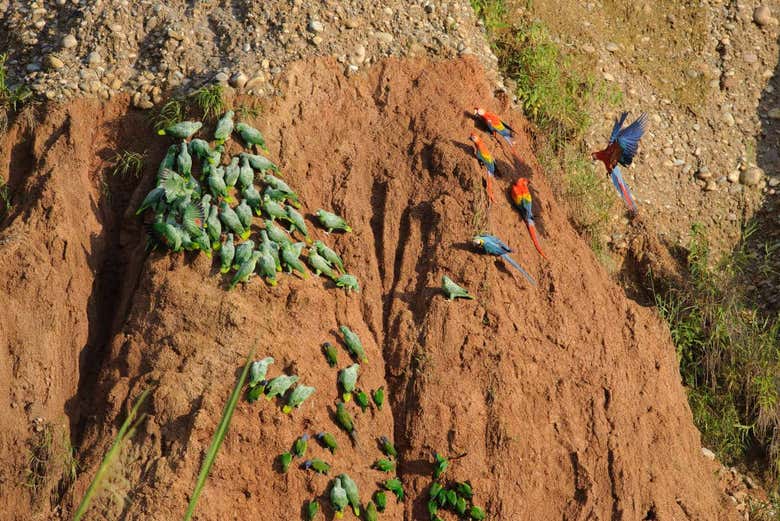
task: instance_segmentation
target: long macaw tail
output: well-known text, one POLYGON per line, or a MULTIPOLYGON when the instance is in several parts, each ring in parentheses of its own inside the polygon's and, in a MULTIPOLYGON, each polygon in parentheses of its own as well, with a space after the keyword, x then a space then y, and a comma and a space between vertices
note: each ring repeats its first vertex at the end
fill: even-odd
POLYGON ((532 285, 536 286, 537 284, 536 282, 527 271, 523 269, 519 263, 518 263, 507 254, 503 254, 502 257, 520 272, 532 285))
POLYGON ((548 259, 544 253, 541 248, 536 231, 535 225, 533 221, 525 221, 532 241, 535 247, 538 252, 543 258, 548 259))
POLYGON ((488 198, 491 203, 494 203, 495 201, 494 193, 493 188, 493 176, 488 170, 487 175, 487 188, 486 186, 488 198))
POLYGON ((618 167, 615 167, 610 174, 611 179, 615 187, 624 200, 628 208, 631 213, 636 213, 638 210, 630 190, 624 181, 618 167))

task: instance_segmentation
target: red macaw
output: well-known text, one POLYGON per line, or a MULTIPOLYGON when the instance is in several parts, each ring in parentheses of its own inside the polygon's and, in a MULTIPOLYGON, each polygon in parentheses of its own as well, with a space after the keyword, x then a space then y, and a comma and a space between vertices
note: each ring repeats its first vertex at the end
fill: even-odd
POLYGON ((532 210, 532 199, 528 184, 529 180, 526 178, 519 178, 515 184, 511 187, 511 197, 513 202, 519 211, 526 224, 532 241, 536 249, 543 258, 547 258, 542 250, 538 240, 532 210))
POLYGON ((612 181, 619 193, 623 198, 631 213, 636 213, 637 207, 628 188, 623 179, 618 165, 630 166, 638 150, 638 146, 647 126, 647 116, 644 112, 631 124, 624 128, 622 127, 629 113, 623 112, 620 117, 615 121, 608 146, 602 150, 591 154, 592 159, 602 161, 612 181))
POLYGON ((495 162, 493 156, 479 136, 472 132, 469 138, 474 144, 475 148, 475 154, 478 160, 485 168, 488 174, 487 181, 487 192, 490 202, 494 202, 494 198, 492 182, 495 175, 495 162))
POLYGON ((474 108, 474 115, 481 117, 487 126, 491 133, 501 135, 507 142, 510 146, 514 145, 512 138, 514 130, 502 121, 498 115, 481 108, 474 108))

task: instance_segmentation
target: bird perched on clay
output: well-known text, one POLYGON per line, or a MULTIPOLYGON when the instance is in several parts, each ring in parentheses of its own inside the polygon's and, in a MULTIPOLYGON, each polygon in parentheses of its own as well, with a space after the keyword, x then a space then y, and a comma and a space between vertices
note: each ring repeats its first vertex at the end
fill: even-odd
POLYGON ((352 393, 355 397, 355 401, 361 409, 361 411, 365 413, 370 403, 368 396, 362 389, 357 389, 352 393))
POLYGON ((305 432, 301 437, 297 438, 294 443, 292 452, 294 456, 299 457, 303 457, 305 454, 307 449, 309 437, 305 432))
POLYGON ((358 518, 360 516, 361 506, 359 495, 359 490, 357 484, 346 473, 340 474, 341 483, 346 492, 349 503, 352 507, 354 515, 358 518))
POLYGON ((344 265, 342 260, 338 254, 333 250, 326 245, 322 241, 316 240, 313 245, 317 252, 330 264, 338 268, 338 270, 344 273, 344 265))
POLYGON ((310 267, 318 277, 321 273, 322 274, 332 279, 336 278, 336 275, 332 268, 325 258, 320 255, 313 248, 308 251, 307 261, 310 267))
POLYGON ((192 191, 189 187, 186 179, 170 169, 165 169, 158 177, 158 186, 163 188, 165 201, 168 203, 172 203, 177 199, 191 194, 192 191))
POLYGON ((203 210, 199 202, 194 203, 190 202, 183 207, 182 214, 182 225, 187 232, 192 236, 198 236, 203 229, 205 220, 203 210))
POLYGON ((349 434, 351 439, 356 443, 357 441, 357 432, 354 427, 353 420, 342 401, 337 402, 336 415, 337 425, 349 434))
POLYGON ((157 173, 159 177, 164 170, 173 170, 176 164, 176 160, 178 153, 179 147, 174 144, 169 146, 167 150, 165 155, 159 165, 157 173))
POLYGON ((366 516, 365 517, 366 521, 378 521, 377 507, 373 501, 369 501, 366 506, 365 509, 366 516))
POLYGON ((483 509, 477 506, 472 506, 469 512, 469 515, 472 520, 479 521, 486 519, 486 514, 483 509))
POLYGON ((235 247, 232 233, 228 233, 226 241, 222 245, 220 249, 220 272, 224 274, 229 272, 232 266, 235 254, 235 247))
POLYGON ((198 131, 202 126, 202 122, 192 121, 185 121, 174 124, 162 129, 158 130, 158 135, 164 135, 172 137, 176 139, 188 139, 198 131))
POLYGON ((280 375, 270 381, 265 390, 265 395, 267 400, 271 400, 274 397, 283 395, 292 385, 298 381, 298 376, 294 375, 280 375))
POLYGON ((397 452, 392 442, 385 436, 381 436, 378 440, 382 451, 385 455, 392 458, 397 459, 397 452))
POLYGON ((333 454, 334 454, 338 447, 337 441, 333 435, 325 432, 320 432, 315 436, 321 445, 328 450, 333 454))
POLYGON ((497 115, 482 108, 474 108, 474 115, 480 117, 494 136, 500 135, 510 146, 514 145, 512 138, 514 130, 510 127, 497 115))
POLYGON ((327 363, 330 367, 334 367, 338 364, 337 355, 337 351, 335 347, 329 342, 325 342, 323 345, 323 352, 326 358, 327 363))
POLYGON ((468 293, 468 291, 463 288, 456 283, 450 278, 446 274, 442 278, 442 290, 449 300, 451 301, 457 298, 470 299, 474 299, 474 297, 468 293))
POLYGON ((266 171, 271 170, 278 172, 279 170, 278 168, 272 161, 265 157, 260 155, 243 153, 239 154, 240 158, 246 158, 253 169, 257 171, 262 173, 266 171))
POLYGON ((307 521, 314 521, 316 516, 319 511, 319 504, 316 500, 312 500, 307 503, 306 510, 306 517, 307 521))
POLYGON ((178 171, 182 176, 186 177, 191 175, 192 163, 192 159, 188 151, 188 146, 186 142, 182 141, 180 145, 179 152, 177 156, 177 163, 178 171))
POLYGON ((231 188, 235 187, 240 175, 239 159, 238 157, 234 157, 231 162, 225 168, 225 175, 224 179, 225 181, 226 187, 231 188))
POLYGON ((360 290, 359 284, 357 278, 350 274, 345 273, 334 280, 337 287, 345 289, 348 294, 351 291, 359 292, 360 290))
POLYGON ((245 229, 249 229, 252 225, 253 215, 251 208, 246 201, 247 200, 242 200, 240 204, 235 207, 234 210, 240 221, 242 225, 245 229))
POLYGON ((287 244, 291 244, 291 240, 284 230, 278 226, 272 221, 269 219, 265 219, 264 222, 265 230, 267 234, 270 239, 281 247, 282 245, 287 244))
POLYGON ((207 141, 197 138, 191 140, 188 145, 189 153, 196 158, 202 161, 207 159, 210 155, 212 151, 207 141))
POLYGON ((303 264, 299 259, 299 255, 295 247, 289 243, 281 245, 280 256, 282 266, 287 268, 288 273, 292 273, 294 271, 300 273, 302 278, 308 278, 308 274, 303 264))
POLYGON ((495 175, 495 160, 485 144, 479 136, 472 132, 469 138, 474 144, 474 149, 475 155, 481 165, 485 168, 487 175, 487 192, 490 202, 495 202, 493 187, 493 183, 495 175))
POLYGON ((261 132, 253 127, 243 122, 240 122, 235 125, 235 129, 239 134, 246 144, 249 149, 254 145, 258 147, 268 154, 268 150, 264 138, 261 132))
POLYGON ((244 189, 254 186, 254 171, 249 163, 248 159, 246 157, 242 157, 240 161, 238 182, 238 186, 244 189))
POLYGON ((331 466, 326 462, 322 460, 314 458, 316 459, 306 460, 300 467, 307 470, 313 470, 319 474, 328 475, 331 466))
MULTIPOLYGON (((286 206, 286 217, 290 224, 289 231, 292 235, 293 231, 298 231, 304 238, 307 244, 312 242, 303 216, 291 206, 286 206)), ((270 197, 267 194, 266 197, 270 197)))
POLYGON ((222 174, 223 170, 219 167, 208 169, 208 174, 207 181, 211 194, 215 199, 224 198, 225 201, 232 202, 232 197, 229 196, 224 178, 222 174))
POLYGON ((360 366, 359 364, 355 364, 343 369, 339 372, 338 379, 340 385, 343 391, 342 398, 345 402, 350 401, 352 393, 355 389, 358 377, 360 366))
POLYGON ((248 260, 252 256, 254 249, 255 244, 252 240, 248 240, 236 246, 235 251, 233 263, 233 269, 237 269, 240 265, 248 260))
POLYGON ((372 392, 372 399, 376 406, 381 412, 385 399, 385 394, 384 387, 382 386, 372 392))
POLYGON ((374 495, 374 500, 379 511, 382 512, 386 509, 387 501, 386 493, 382 491, 376 491, 374 495))
POLYGON ((250 257, 240 265, 230 284, 228 289, 233 289, 239 282, 246 283, 254 272, 255 270, 256 264, 261 254, 260 252, 253 252, 250 257))
POLYGON ((512 251, 509 247, 498 238, 488 234, 481 234, 472 238, 472 243, 476 246, 480 248, 486 253, 490 255, 501 257, 521 273, 532 285, 536 285, 535 280, 513 259, 509 255, 512 251))
POLYGON ((275 360, 273 357, 266 357, 258 361, 255 361, 250 365, 248 387, 254 387, 265 380, 269 366, 273 364, 275 360))
POLYGON ((387 459, 380 459, 376 460, 372 466, 373 468, 387 473, 395 471, 395 464, 391 461, 387 459))
POLYGON ((275 265, 276 271, 281 271, 281 265, 279 255, 279 251, 280 249, 279 244, 271 240, 270 239, 266 229, 260 231, 261 239, 260 250, 264 253, 266 253, 272 257, 274 261, 275 265))
POLYGON ((264 213, 269 217, 272 222, 278 219, 284 220, 288 220, 288 217, 284 207, 277 202, 271 199, 269 195, 264 195, 262 199, 262 204, 261 206, 264 213))
POLYGON ((404 493, 403 486, 401 482, 398 478, 387 479, 383 484, 383 487, 394 494, 398 500, 402 502, 404 498, 404 493))
POLYGON ((344 343, 350 353, 356 357, 360 361, 367 361, 367 358, 359 336, 346 325, 341 325, 339 329, 343 336, 344 343))
POLYGON ((247 203, 254 211, 257 216, 261 215, 262 205, 262 196, 253 185, 251 185, 244 188, 241 192, 242 197, 247 203))
POLYGON ((520 213, 526 225, 532 241, 536 249, 543 258, 547 258, 546 257, 540 246, 535 226, 532 208, 532 198, 529 187, 529 182, 527 178, 519 178, 515 184, 511 187, 511 198, 513 203, 520 213))
POLYGON ((293 458, 291 452, 286 452, 278 456, 279 463, 283 473, 286 473, 288 470, 293 458))
POLYGON ((300 385, 293 390, 289 396, 286 404, 283 408, 283 413, 288 414, 298 407, 316 391, 316 388, 310 386, 300 385))
POLYGON ((234 113, 232 110, 228 110, 220 119, 217 123, 214 133, 214 139, 217 145, 223 144, 231 135, 234 129, 234 120, 233 122, 234 113))
POLYGON ((218 207, 212 204, 206 219, 206 229, 212 244, 212 248, 215 250, 219 249, 221 244, 222 224, 219 215, 218 207))
POLYGON ((243 240, 247 239, 251 233, 249 229, 245 229, 234 210, 229 206, 227 202, 223 200, 220 204, 219 209, 219 217, 223 224, 243 240))
POLYGON ((277 275, 276 261, 270 252, 262 249, 260 251, 261 255, 257 265, 257 273, 271 286, 276 286, 277 282, 276 273, 277 275))
POLYGON ((182 246, 183 236, 182 232, 178 228, 171 224, 163 221, 157 221, 149 226, 149 233, 155 244, 161 244, 163 245, 172 251, 177 252, 181 250, 182 246))
POLYGON ((346 491, 342 486, 341 480, 339 478, 335 478, 330 493, 330 500, 335 512, 336 518, 341 519, 343 516, 344 509, 348 506, 349 502, 346 491))
POLYGON ((266 195, 273 200, 280 203, 285 203, 296 208, 300 208, 301 206, 299 201, 297 195, 291 195, 269 186, 267 186, 264 191, 262 195, 266 195))
POLYGON ((146 196, 137 210, 135 215, 139 215, 147 209, 151 208, 156 214, 164 208, 165 189, 161 186, 158 186, 151 190, 146 196))
POLYGON ((437 480, 444 472, 449 465, 449 460, 440 455, 437 451, 434 454, 434 472, 433 477, 437 480))
POLYGON ((627 167, 631 165, 638 150, 639 143, 647 127, 647 116, 644 112, 630 125, 623 127, 628 116, 628 112, 622 112, 619 118, 615 120, 608 145, 605 149, 592 153, 592 159, 602 161, 605 166, 607 173, 611 178, 613 183, 629 209, 632 213, 636 212, 636 206, 629 190, 622 178, 618 164, 627 167))
POLYGON ((315 215, 322 227, 324 227, 329 234, 334 230, 340 230, 346 232, 351 232, 352 229, 343 218, 336 214, 319 208, 315 215))

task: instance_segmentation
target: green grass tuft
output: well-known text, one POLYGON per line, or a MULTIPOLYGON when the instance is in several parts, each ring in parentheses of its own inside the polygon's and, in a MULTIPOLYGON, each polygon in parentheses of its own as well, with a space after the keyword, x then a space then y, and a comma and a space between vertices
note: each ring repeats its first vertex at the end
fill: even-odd
POLYGON ((205 85, 190 95, 190 97, 194 104, 200 111, 204 120, 214 119, 224 113, 227 105, 223 95, 224 91, 223 87, 219 84, 205 85))
POLYGON ((186 512, 184 517, 184 521, 190 520, 194 513, 198 501, 216 457, 219 450, 227 433, 233 414, 238 402, 256 349, 252 348, 247 358, 245 365, 225 406, 221 419, 205 457, 192 495, 186 512))
POLYGON ((10 213, 13 207, 11 194, 8 186, 6 182, 0 177, 0 222, 2 222, 10 213))
POLYGON ((13 111, 15 112, 20 108, 22 104, 29 100, 32 96, 32 92, 27 86, 23 85, 12 88, 7 84, 7 72, 5 66, 8 56, 7 52, 0 55, 0 109, 13 111))
POLYGON ((141 153, 124 150, 114 155, 113 162, 114 166, 111 172, 114 177, 119 176, 123 177, 130 176, 137 179, 140 175, 143 169, 146 152, 141 153))
POLYGON ((160 109, 157 115, 153 116, 152 121, 155 131, 169 127, 184 120, 184 107, 181 100, 177 98, 174 98, 167 101, 160 109))

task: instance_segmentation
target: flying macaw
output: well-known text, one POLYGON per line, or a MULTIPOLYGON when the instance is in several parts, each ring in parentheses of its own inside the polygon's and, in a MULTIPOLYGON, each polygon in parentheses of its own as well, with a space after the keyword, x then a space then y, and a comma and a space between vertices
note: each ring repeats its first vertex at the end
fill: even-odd
POLYGON ((490 202, 495 202, 493 191, 493 179, 495 176, 495 162, 493 156, 479 136, 472 132, 469 138, 474 144, 475 150, 475 154, 479 162, 484 166, 487 173, 487 192, 490 202))
POLYGON ((535 286, 536 284, 535 280, 513 259, 509 255, 512 251, 509 247, 498 238, 488 234, 481 234, 472 238, 472 243, 477 246, 481 247, 486 253, 495 256, 500 256, 514 267, 535 286))
POLYGON ((637 210, 629 189, 623 180, 618 165, 630 166, 638 150, 638 146, 647 126, 647 116, 644 112, 631 124, 624 128, 622 127, 629 113, 623 112, 619 119, 615 120, 609 143, 605 149, 595 152, 591 155, 592 159, 602 161, 606 168, 607 172, 616 188, 625 201, 630 211, 634 214, 637 210))
POLYGON ((532 241, 539 254, 544 258, 547 258, 540 246, 537 235, 532 210, 532 199, 528 184, 529 180, 526 178, 519 178, 515 184, 511 187, 511 197, 514 204, 517 208, 526 224, 532 241))

